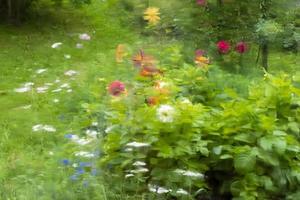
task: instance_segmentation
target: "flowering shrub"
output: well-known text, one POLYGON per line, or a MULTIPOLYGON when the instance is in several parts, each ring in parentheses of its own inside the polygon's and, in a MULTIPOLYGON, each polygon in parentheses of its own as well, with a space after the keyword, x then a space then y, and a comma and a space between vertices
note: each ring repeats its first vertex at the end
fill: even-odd
MULTIPOLYGON (((213 199, 227 198, 244 199, 275 199, 297 195, 300 181, 299 152, 299 137, 300 129, 299 124, 300 89, 296 87, 296 80, 284 75, 276 77, 266 73, 265 80, 249 86, 249 93, 244 97, 230 88, 220 88, 210 80, 216 81, 216 77, 210 72, 213 65, 207 70, 194 66, 186 65, 169 71, 165 69, 163 74, 159 74, 149 77, 139 77, 128 85, 128 94, 114 99, 115 93, 110 91, 105 103, 104 120, 106 128, 101 137, 100 152, 100 165, 103 170, 120 177, 125 184, 124 189, 129 193, 146 193, 150 198, 154 199, 160 196, 164 199, 177 197, 179 199, 187 198, 194 199, 207 197, 213 199)), ((109 86, 115 85, 113 81, 109 86)))

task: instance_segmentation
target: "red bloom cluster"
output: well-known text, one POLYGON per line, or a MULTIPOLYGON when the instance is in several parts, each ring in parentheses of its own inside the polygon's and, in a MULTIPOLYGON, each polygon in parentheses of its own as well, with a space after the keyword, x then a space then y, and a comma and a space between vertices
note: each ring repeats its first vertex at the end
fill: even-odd
POLYGON ((230 46, 229 42, 222 40, 223 41, 219 41, 217 44, 218 50, 221 54, 227 54, 230 50, 231 46, 230 46))
MULTIPOLYGON (((231 48, 231 46, 229 42, 222 40, 217 43, 217 46, 219 53, 224 54, 230 53, 229 52, 231 48)), ((241 42, 237 43, 235 47, 235 51, 241 54, 242 54, 247 52, 248 48, 247 44, 244 42, 241 42)))
POLYGON ((125 92, 125 84, 119 81, 115 81, 111 83, 108 88, 108 92, 112 95, 114 96, 118 96, 125 92))
POLYGON ((248 47, 246 43, 244 42, 240 42, 236 45, 235 49, 238 53, 242 54, 246 52, 248 49, 248 47))

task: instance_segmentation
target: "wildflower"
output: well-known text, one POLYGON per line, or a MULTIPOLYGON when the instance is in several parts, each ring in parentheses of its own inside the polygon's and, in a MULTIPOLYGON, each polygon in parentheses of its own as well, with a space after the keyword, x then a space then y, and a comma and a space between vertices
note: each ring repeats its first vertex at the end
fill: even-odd
POLYGON ((200 67, 207 67, 207 66, 210 62, 209 58, 202 56, 196 56, 195 59, 195 63, 200 67))
POLYGON ((154 83, 154 87, 160 94, 164 94, 166 95, 170 93, 168 92, 170 92, 168 88, 170 85, 170 83, 161 81, 158 81, 154 83))
POLYGON ((236 46, 235 48, 236 52, 240 53, 241 54, 245 53, 248 49, 248 47, 246 43, 244 42, 239 42, 236 46))
POLYGON ((69 163, 71 162, 67 159, 63 159, 62 162, 62 164, 67 165, 71 164, 69 163))
POLYGON ((74 181, 78 180, 78 175, 74 174, 75 175, 70 176, 70 180, 74 181))
POLYGON ((17 87, 14 91, 18 93, 22 93, 30 91, 32 88, 32 86, 28 84, 24 84, 22 87, 18 88, 17 87))
POLYGON ((60 88, 70 88, 70 87, 69 83, 65 83, 61 85, 60 88))
POLYGON ((84 151, 79 151, 81 152, 77 152, 76 151, 75 156, 79 156, 87 158, 91 158, 95 156, 94 153, 92 153, 84 151))
POLYGON ((175 173, 181 174, 181 175, 190 177, 199 178, 201 179, 205 177, 204 176, 202 173, 190 171, 188 170, 184 170, 179 169, 175 170, 175 173))
POLYGON ((47 86, 40 86, 42 87, 37 87, 36 89, 38 94, 39 93, 44 93, 50 88, 47 86))
POLYGON ((203 50, 199 49, 195 51, 195 57, 202 56, 206 55, 205 54, 205 51, 203 50))
POLYGON ((64 75, 69 76, 73 76, 78 74, 78 72, 74 70, 69 70, 65 72, 64 75))
POLYGON ((175 110, 172 106, 168 105, 162 105, 158 108, 157 113, 157 115, 159 120, 164 123, 170 123, 174 121, 175 110))
POLYGON ((36 70, 37 75, 38 74, 41 74, 47 71, 47 69, 40 69, 36 70))
POLYGON ((139 168, 134 170, 130 170, 130 173, 134 174, 139 173, 145 173, 149 171, 149 169, 142 167, 139 168))
POLYGON ((59 101, 59 99, 53 99, 54 104, 55 103, 58 103, 59 101))
POLYGON ((56 93, 62 91, 62 90, 63 89, 59 88, 51 91, 54 93, 56 93))
POLYGON ((52 46, 50 47, 55 48, 59 48, 62 44, 63 43, 60 42, 52 44, 52 46))
POLYGON ((134 166, 145 166, 146 164, 146 163, 141 161, 137 161, 132 164, 134 166))
POLYGON ((205 0, 196 0, 196 3, 201 6, 205 6, 207 3, 207 1, 205 0))
POLYGON ((218 50, 221 54, 227 54, 230 50, 231 46, 230 45, 227 41, 221 40, 223 41, 219 41, 217 44, 218 50))
POLYGON ((36 132, 41 131, 52 132, 56 132, 56 130, 53 126, 40 124, 36 124, 38 125, 34 125, 32 128, 33 131, 36 132))
POLYGON ((148 187, 150 192, 153 192, 158 194, 162 194, 171 192, 171 190, 163 187, 161 187, 154 185, 149 184, 148 187))
POLYGON ((77 43, 76 46, 77 49, 82 49, 83 48, 83 44, 79 43, 77 43))
POLYGON ((86 135, 92 138, 97 138, 98 132, 94 130, 88 129, 86 131, 86 135))
POLYGON ((157 97, 151 96, 153 97, 148 97, 146 100, 146 101, 149 106, 153 106, 158 104, 159 100, 158 97, 157 97))
POLYGON ((159 9, 160 8, 153 7, 149 7, 149 9, 148 7, 144 13, 144 19, 151 25, 156 25, 159 21, 160 19, 159 14, 160 16, 159 9))
POLYGON ((129 147, 138 148, 143 147, 147 147, 151 145, 148 143, 134 142, 130 142, 132 143, 127 143, 126 146, 129 147))
POLYGON ((146 77, 152 77, 161 73, 161 71, 155 67, 150 65, 148 66, 144 66, 140 72, 140 75, 146 77))
POLYGON ((125 93, 125 87, 124 83, 123 83, 119 81, 116 81, 112 82, 109 86, 108 90, 110 94, 114 96, 118 96, 122 94, 123 93, 125 93))
POLYGON ((65 54, 64 57, 66 59, 70 59, 71 57, 71 55, 67 54, 65 54))
POLYGON ((151 56, 145 54, 143 50, 139 50, 138 54, 135 55, 132 59, 133 62, 136 67, 142 67, 147 65, 148 66, 153 66, 155 63, 155 59, 151 56))
POLYGON ((91 40, 91 36, 86 33, 81 34, 79 35, 79 39, 89 41, 87 40, 91 40))

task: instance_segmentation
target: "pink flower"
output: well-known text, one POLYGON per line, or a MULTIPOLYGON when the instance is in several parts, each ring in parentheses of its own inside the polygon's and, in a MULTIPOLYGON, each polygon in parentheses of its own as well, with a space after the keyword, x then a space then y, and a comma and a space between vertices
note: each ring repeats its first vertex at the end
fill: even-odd
POLYGON ((221 40, 223 41, 219 41, 217 44, 218 49, 221 54, 227 54, 230 50, 231 46, 230 46, 229 42, 225 41, 221 40))
POLYGON ((119 81, 115 81, 111 83, 108 88, 108 92, 112 95, 114 96, 118 96, 125 92, 125 84, 119 81))
POLYGON ((205 6, 207 3, 207 1, 205 0, 196 0, 196 3, 201 6, 205 6))
POLYGON ((245 53, 248 49, 248 47, 246 43, 244 42, 241 42, 237 43, 237 44, 235 48, 236 52, 240 53, 241 54, 245 53))

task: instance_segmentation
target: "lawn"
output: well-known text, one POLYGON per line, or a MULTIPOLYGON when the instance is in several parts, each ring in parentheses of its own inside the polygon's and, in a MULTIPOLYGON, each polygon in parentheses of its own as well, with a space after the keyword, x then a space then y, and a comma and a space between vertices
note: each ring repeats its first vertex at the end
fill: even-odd
MULTIPOLYGON (((172 69, 171 63, 181 64, 188 53, 181 53, 185 48, 190 54, 186 60, 193 60, 193 52, 189 52, 189 43, 164 37, 150 36, 144 33, 141 27, 123 22, 131 16, 122 16, 123 12, 118 13, 107 4, 101 1, 96 3, 76 9, 67 4, 60 8, 45 5, 41 5, 43 9, 32 15, 30 20, 20 26, 6 25, 0 25, 0 59, 1 63, 0 88, 0 199, 20 200, 51 199, 65 200, 70 199, 143 199, 139 192, 127 194, 122 190, 127 186, 122 182, 112 184, 104 178, 105 171, 102 176, 93 177, 94 173, 101 175, 101 171, 90 171, 90 175, 86 176, 83 182, 76 182, 76 177, 72 176, 72 169, 66 167, 71 157, 75 160, 74 153, 87 150, 82 147, 71 144, 68 137, 72 134, 82 135, 86 131, 86 127, 91 127, 96 123, 101 123, 99 116, 93 116, 93 106, 99 108, 98 103, 107 101, 107 95, 103 93, 106 89, 108 83, 117 80, 125 82, 132 87, 141 84, 151 84, 144 80, 138 84, 134 83, 141 80, 136 76, 136 68, 130 67, 132 55, 143 49, 156 56, 161 62, 162 68, 166 71, 172 69), (118 64, 115 57, 116 47, 120 44, 125 44, 129 60, 122 64, 118 64), (78 35, 88 33, 91 39, 81 40, 78 35), (55 43, 59 46, 53 49, 55 43)), ((248 92, 248 85, 262 82, 264 72, 257 64, 250 61, 245 63, 245 69, 226 70, 217 68, 209 81, 216 83, 218 89, 227 87, 236 90, 243 96, 248 92)), ((299 58, 296 54, 275 50, 271 52, 269 73, 279 74, 281 70, 292 76, 299 70, 299 58)), ((257 48, 254 44, 248 56, 256 56, 257 48)), ((104 103, 103 110, 109 105, 104 103)))

